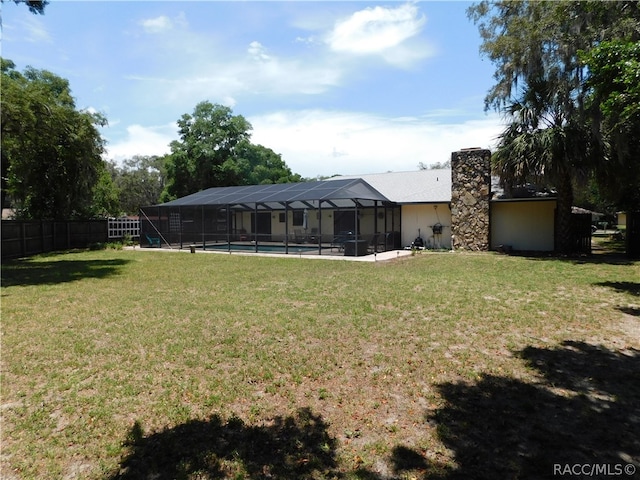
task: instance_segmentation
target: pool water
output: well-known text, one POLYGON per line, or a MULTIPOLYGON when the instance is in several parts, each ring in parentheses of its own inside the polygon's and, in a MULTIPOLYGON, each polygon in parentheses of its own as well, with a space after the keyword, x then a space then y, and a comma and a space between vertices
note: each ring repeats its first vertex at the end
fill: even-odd
MULTIPOLYGON (((230 244, 220 244, 206 245, 205 250, 234 251, 256 252, 256 245, 240 244, 230 244)), ((286 253, 286 249, 285 245, 278 245, 258 244, 258 252, 267 253, 286 253)), ((289 245, 288 253, 295 254, 299 252, 307 252, 318 251, 318 246, 302 245, 289 245)))

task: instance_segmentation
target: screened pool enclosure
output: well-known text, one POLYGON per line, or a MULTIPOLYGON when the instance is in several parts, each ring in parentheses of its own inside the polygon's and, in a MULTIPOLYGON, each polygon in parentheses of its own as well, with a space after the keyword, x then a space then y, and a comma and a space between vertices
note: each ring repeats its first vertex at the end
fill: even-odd
POLYGON ((362 179, 337 179, 325 181, 212 188, 163 204, 141 208, 140 215, 141 226, 140 237, 141 246, 157 246, 225 251, 240 251, 327 254, 361 255, 399 248, 400 208, 362 179))

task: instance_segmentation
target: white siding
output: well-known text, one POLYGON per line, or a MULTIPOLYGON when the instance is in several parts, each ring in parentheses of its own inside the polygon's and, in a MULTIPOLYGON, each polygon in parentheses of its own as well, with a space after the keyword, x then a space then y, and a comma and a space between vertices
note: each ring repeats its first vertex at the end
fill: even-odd
POLYGON ((427 248, 451 248, 451 212, 447 203, 442 203, 438 204, 428 204, 406 205, 402 206, 402 247, 410 245, 419 233, 425 242, 427 248), (439 222, 443 227, 441 235, 434 235, 431 227, 439 222))

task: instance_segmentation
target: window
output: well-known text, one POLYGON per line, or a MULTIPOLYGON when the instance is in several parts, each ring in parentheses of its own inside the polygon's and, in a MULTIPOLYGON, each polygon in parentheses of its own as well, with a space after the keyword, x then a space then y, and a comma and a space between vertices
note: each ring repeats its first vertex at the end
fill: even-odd
POLYGON ((296 210, 294 211, 293 212, 293 226, 302 226, 303 224, 304 212, 300 210, 296 210))

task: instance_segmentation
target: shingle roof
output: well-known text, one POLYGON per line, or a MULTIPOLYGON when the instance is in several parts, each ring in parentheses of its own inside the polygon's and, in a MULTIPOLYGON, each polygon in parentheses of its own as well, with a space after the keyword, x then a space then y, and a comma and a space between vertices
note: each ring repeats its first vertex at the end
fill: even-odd
POLYGON ((451 169, 434 169, 432 170, 424 170, 404 172, 391 172, 375 174, 368 174, 353 176, 344 176, 334 177, 335 180, 353 178, 360 178, 387 197, 390 201, 402 204, 419 203, 439 203, 451 201, 451 169))

